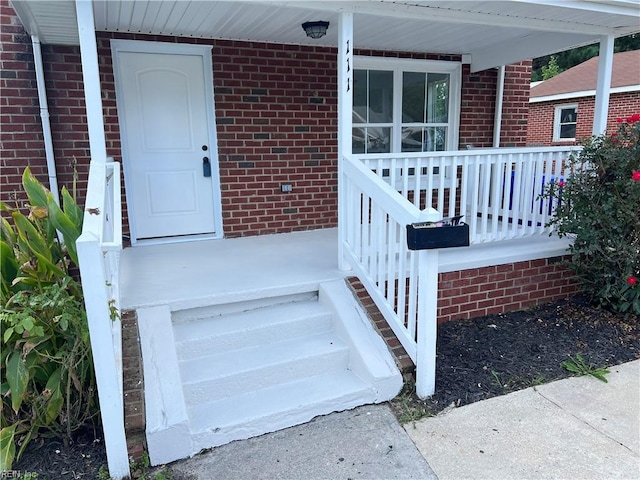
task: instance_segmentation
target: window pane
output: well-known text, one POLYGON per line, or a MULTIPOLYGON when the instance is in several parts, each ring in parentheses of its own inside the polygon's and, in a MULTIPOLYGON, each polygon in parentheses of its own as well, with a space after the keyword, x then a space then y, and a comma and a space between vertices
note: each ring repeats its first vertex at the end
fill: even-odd
POLYGON ((560 138, 571 138, 571 139, 575 138, 576 126, 575 124, 568 124, 566 125, 561 125, 560 128, 560 138))
POLYGON ((428 83, 427 90, 428 94, 427 101, 427 123, 448 123, 449 90, 450 74, 436 74, 430 73, 428 76, 428 83))
POLYGON ((424 140, 423 151, 442 151, 446 150, 447 127, 428 127, 424 129, 424 140))
POLYGON ((561 112, 561 123, 575 123, 577 120, 577 111, 574 107, 569 109, 562 109, 561 112))
POLYGON ((423 127, 402 127, 402 137, 401 152, 422 152, 422 139, 423 127))
MULTIPOLYGON (((426 77, 425 73, 411 72, 403 72, 402 100, 402 123, 421 123, 425 122, 425 87, 426 77)), ((403 150, 404 151, 414 151, 412 150, 403 150)))
POLYGON ((367 70, 355 70, 353 77, 354 86, 353 97, 353 123, 367 123, 367 100, 368 96, 367 77, 367 70))
POLYGON ((379 71, 369 70, 369 96, 368 123, 391 123, 393 120, 393 72, 389 71, 379 71))
POLYGON ((366 146, 366 153, 389 153, 390 151, 391 128, 369 127, 366 130, 367 143, 366 146))
POLYGON ((352 151, 354 154, 361 153, 390 153, 390 149, 391 127, 365 127, 361 128, 352 128, 352 151))
POLYGON ((364 141, 365 137, 366 129, 362 128, 352 128, 352 154, 360 154, 365 153, 365 143, 364 141))

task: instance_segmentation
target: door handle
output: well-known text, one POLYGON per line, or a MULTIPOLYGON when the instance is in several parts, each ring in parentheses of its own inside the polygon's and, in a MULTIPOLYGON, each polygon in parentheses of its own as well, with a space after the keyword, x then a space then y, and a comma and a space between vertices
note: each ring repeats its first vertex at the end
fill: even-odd
POLYGON ((203 176, 206 177, 211 177, 211 165, 208 157, 203 157, 203 176))

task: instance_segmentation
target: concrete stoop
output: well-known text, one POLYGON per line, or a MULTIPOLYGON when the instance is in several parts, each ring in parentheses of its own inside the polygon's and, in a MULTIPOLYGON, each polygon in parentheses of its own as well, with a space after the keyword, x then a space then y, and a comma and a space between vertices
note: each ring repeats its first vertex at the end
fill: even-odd
POLYGON ((195 455, 201 450, 260 435, 306 422, 315 417, 367 404, 384 402, 394 397, 402 388, 402 377, 384 342, 374 330, 366 315, 342 279, 324 283, 315 291, 280 294, 276 297, 174 311, 168 305, 137 310, 144 371, 147 446, 152 466, 195 455))

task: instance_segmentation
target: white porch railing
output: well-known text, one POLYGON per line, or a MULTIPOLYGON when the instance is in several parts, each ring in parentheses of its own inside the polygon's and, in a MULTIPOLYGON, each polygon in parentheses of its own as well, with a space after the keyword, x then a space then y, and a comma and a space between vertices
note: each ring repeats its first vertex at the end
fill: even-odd
POLYGON ((340 238, 345 256, 355 272, 416 365, 417 389, 418 395, 425 397, 435 393, 435 350, 438 250, 408 251, 406 239, 406 225, 415 222, 440 219, 439 213, 431 209, 423 211, 410 202, 359 160, 345 155, 341 179, 345 217, 343 226, 344 238, 340 238))
POLYGON ((411 251, 407 249, 406 224, 461 215, 470 226, 470 241, 474 243, 550 233, 546 223, 555 205, 538 198, 545 183, 563 180, 568 176, 567 161, 571 153, 579 148, 543 148, 477 150, 402 154, 344 155, 343 172, 340 181, 344 218, 340 218, 342 235, 339 240, 347 259, 416 366, 417 392, 421 398, 433 394, 435 389, 435 360, 438 259, 438 250, 411 251))
POLYGON ((124 424, 124 416, 121 326, 119 315, 119 259, 122 248, 122 226, 120 164, 116 162, 104 163, 91 162, 90 168, 82 234, 76 242, 91 343, 109 471, 112 478, 123 478, 130 475, 124 424))
POLYGON ((538 198, 546 183, 563 180, 568 174, 566 161, 573 152, 579 151, 580 147, 541 147, 529 148, 482 149, 459 151, 425 153, 357 155, 353 158, 361 161, 421 210, 430 206, 446 217, 464 215, 463 222, 470 224, 471 243, 502 240, 511 238, 549 233, 549 229, 545 226, 555 206, 538 198))

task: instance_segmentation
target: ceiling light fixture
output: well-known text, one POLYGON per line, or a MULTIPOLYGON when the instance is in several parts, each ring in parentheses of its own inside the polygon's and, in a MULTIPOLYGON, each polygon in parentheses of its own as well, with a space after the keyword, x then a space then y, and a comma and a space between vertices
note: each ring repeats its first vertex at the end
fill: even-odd
POLYGON ((312 22, 306 22, 302 24, 302 27, 305 31, 308 37, 315 39, 318 39, 322 37, 326 34, 329 24, 329 22, 323 21, 314 21, 312 22))

